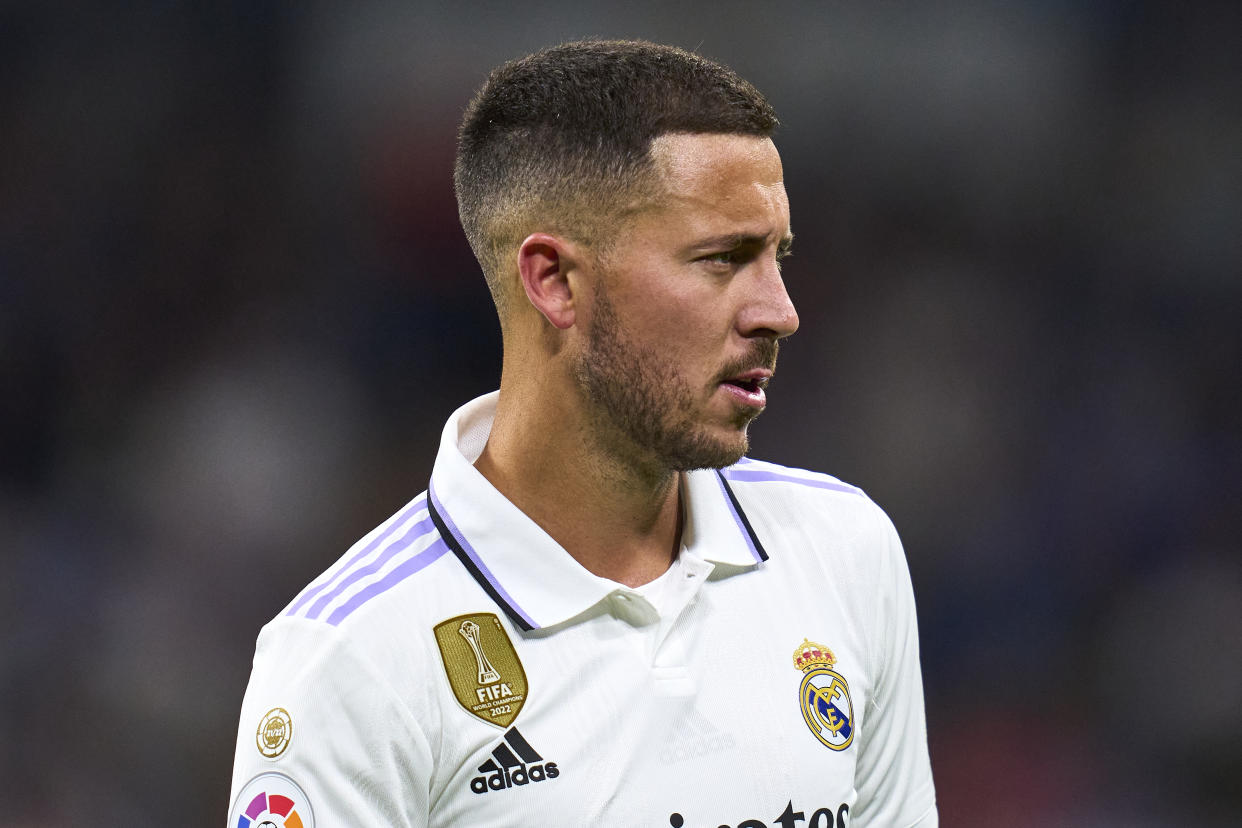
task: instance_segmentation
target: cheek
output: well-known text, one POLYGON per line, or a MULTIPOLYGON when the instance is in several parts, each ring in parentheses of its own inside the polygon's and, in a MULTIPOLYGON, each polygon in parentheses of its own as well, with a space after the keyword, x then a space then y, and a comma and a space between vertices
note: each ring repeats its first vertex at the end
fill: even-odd
POLYGON ((697 359, 711 363, 714 370, 729 340, 733 321, 728 310, 729 296, 723 285, 700 272, 667 267, 638 271, 642 273, 613 292, 621 321, 633 342, 652 349, 665 356, 678 355, 681 361, 691 363, 697 359))
POLYGON ((671 313, 661 310, 653 312, 651 320, 653 326, 647 341, 661 343, 655 347, 667 358, 676 362, 678 370, 689 378, 700 372, 714 372, 718 370, 727 337, 727 328, 712 324, 699 314, 689 310, 671 313))

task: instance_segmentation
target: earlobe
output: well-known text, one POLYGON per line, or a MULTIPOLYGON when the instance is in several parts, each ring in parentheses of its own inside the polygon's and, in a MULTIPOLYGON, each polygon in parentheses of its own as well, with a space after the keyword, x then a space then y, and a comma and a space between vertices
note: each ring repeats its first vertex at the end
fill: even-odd
POLYGON ((571 243, 559 237, 544 233, 534 233, 527 237, 520 246, 518 256, 519 277, 527 299, 554 327, 564 330, 572 326, 575 320, 574 296, 569 274, 574 264, 574 253, 571 243))

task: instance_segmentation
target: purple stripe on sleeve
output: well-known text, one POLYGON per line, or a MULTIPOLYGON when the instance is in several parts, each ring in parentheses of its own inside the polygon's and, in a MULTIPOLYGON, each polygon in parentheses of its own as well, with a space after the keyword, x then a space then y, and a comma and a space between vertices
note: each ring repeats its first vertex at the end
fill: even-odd
POLYGON ((285 614, 289 616, 295 615, 303 606, 323 590, 333 584, 352 567, 359 561, 371 553, 381 544, 391 536, 409 517, 425 508, 426 500, 425 495, 418 498, 391 524, 387 530, 379 534, 369 543, 352 557, 335 575, 316 586, 308 588, 295 602, 285 614))
POLYGON ((438 539, 420 553, 396 567, 381 580, 371 584, 351 597, 350 600, 340 606, 327 617, 326 622, 334 626, 338 625, 347 617, 371 599, 387 591, 443 556, 449 549, 442 539, 438 539))
POLYGON ((458 544, 478 573, 515 614, 531 625, 530 629, 541 629, 539 625, 516 603, 482 561, 461 531, 456 526, 442 502, 434 493, 434 477, 428 488, 428 495, 440 516, 458 544))
POLYGON ((405 535, 388 546, 380 556, 367 565, 354 570, 345 578, 340 581, 331 592, 324 595, 307 611, 306 618, 317 619, 327 606, 346 591, 351 586, 359 580, 377 572, 398 553, 406 549, 421 539, 436 531, 429 516, 409 528, 405 535))
POLYGON ((725 484, 722 473, 717 479, 722 491, 725 502, 738 529, 745 541, 751 554, 757 562, 761 563, 766 559, 756 547, 750 531, 735 507, 733 500, 725 484))
POLYGON ((746 470, 724 469, 721 474, 730 480, 744 482, 759 482, 770 481, 789 482, 810 487, 856 494, 861 494, 861 489, 845 484, 828 480, 814 479, 800 477, 763 470, 746 470))

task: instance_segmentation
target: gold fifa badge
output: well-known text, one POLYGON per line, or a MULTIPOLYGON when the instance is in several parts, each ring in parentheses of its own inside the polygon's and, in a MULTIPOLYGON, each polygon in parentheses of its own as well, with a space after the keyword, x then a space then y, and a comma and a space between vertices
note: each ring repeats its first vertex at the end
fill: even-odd
POLYGON ((527 697, 528 687, 525 672, 512 643, 496 615, 488 612, 454 617, 438 624, 433 628, 449 683, 459 704, 468 712, 484 721, 502 728, 509 726, 518 715, 527 697))
POLYGON ((847 680, 834 669, 837 660, 829 647, 805 639, 794 652, 793 663, 803 674, 799 689, 799 701, 804 720, 811 732, 822 744, 834 751, 844 750, 852 743, 855 726, 854 713, 847 680))

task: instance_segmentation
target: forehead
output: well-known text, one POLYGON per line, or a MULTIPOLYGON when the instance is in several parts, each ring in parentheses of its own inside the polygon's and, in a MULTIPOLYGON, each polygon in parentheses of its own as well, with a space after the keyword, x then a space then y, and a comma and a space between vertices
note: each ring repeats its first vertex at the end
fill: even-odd
POLYGON ((760 224, 767 225, 760 235, 787 233, 789 217, 780 156, 771 140, 765 137, 739 135, 674 133, 658 137, 652 142, 651 155, 657 169, 662 192, 658 199, 655 212, 688 214, 703 222, 745 223, 755 225, 735 230, 757 233, 760 224))

